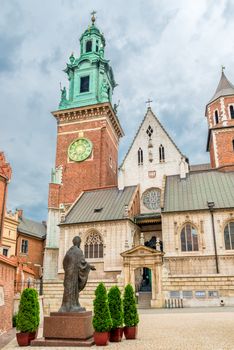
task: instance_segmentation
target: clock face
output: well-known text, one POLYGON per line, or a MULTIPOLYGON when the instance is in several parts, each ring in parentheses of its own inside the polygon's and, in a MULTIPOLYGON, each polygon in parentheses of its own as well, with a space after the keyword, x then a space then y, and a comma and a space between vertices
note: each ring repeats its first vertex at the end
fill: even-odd
POLYGON ((146 208, 150 209, 155 210, 160 208, 160 204, 161 190, 157 188, 152 188, 145 191, 142 196, 143 204, 144 204, 146 208))
POLYGON ((69 147, 68 152, 69 159, 73 161, 79 162, 83 161, 89 157, 92 151, 93 146, 91 141, 85 138, 79 138, 72 142, 69 147))

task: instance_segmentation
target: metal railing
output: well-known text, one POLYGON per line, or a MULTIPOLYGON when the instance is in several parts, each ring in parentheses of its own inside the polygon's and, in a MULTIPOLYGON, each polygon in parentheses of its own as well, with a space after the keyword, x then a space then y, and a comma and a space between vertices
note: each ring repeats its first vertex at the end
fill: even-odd
POLYGON ((172 298, 168 299, 165 299, 164 306, 166 308, 181 308, 185 307, 183 305, 183 299, 175 298, 174 299, 172 298))

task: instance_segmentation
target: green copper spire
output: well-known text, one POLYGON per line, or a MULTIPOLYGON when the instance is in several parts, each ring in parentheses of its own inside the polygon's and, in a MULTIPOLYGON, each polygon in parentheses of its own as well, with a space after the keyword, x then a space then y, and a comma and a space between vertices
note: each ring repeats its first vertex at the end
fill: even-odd
POLYGON ((65 70, 64 70, 67 74, 69 82, 69 89, 68 94, 65 87, 61 90, 61 98, 59 106, 59 109, 65 109, 106 102, 111 102, 113 91, 116 85, 114 78, 113 72, 108 60, 104 59, 105 40, 104 36, 96 26, 95 24, 96 18, 93 10, 91 19, 92 23, 81 36, 80 41, 80 57, 76 59, 73 53, 69 56, 69 61, 65 70))

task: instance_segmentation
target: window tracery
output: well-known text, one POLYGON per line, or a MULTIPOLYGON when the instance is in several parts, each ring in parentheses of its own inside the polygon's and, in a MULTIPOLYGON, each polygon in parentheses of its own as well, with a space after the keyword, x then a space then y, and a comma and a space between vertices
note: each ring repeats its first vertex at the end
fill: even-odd
POLYGON ((101 236, 98 232, 91 232, 86 239, 85 244, 84 250, 85 252, 85 258, 103 258, 103 242, 101 236))

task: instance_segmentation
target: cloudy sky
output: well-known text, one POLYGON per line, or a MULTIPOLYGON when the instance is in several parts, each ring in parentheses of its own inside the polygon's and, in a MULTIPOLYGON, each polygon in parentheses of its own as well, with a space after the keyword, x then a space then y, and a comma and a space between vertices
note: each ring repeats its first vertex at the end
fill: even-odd
POLYGON ((39 220, 46 219, 48 186, 51 169, 54 165, 56 138, 56 124, 50 112, 57 109, 60 97, 59 82, 67 86, 66 75, 62 72, 70 54, 74 51, 75 56, 79 56, 79 38, 90 22, 90 13, 94 8, 97 12, 97 25, 105 35, 107 44, 105 56, 110 59, 118 85, 114 94, 114 102, 121 101, 118 114, 126 135, 120 144, 120 160, 122 159, 146 111, 145 101, 150 97, 153 101, 152 109, 166 128, 183 153, 189 157, 191 164, 209 161, 208 155, 205 151, 207 128, 204 112, 206 104, 212 96, 219 82, 221 71, 221 65, 226 65, 226 76, 234 83, 234 43, 233 39, 234 27, 234 2, 230 0, 114 0, 84 0, 1 0, 0 31, 0 103, 1 107, 0 150, 3 150, 13 169, 13 177, 9 188, 8 209, 23 208, 27 216, 39 220))

